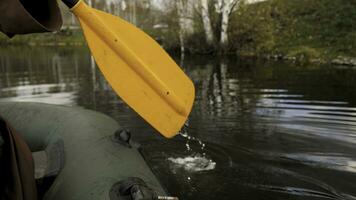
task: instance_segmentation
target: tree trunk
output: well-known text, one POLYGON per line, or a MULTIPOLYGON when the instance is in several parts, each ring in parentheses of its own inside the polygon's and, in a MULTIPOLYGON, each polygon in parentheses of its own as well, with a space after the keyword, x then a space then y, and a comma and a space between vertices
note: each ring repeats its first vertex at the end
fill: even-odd
POLYGON ((206 39, 206 41, 209 46, 213 46, 214 44, 214 35, 212 27, 209 13, 209 9, 208 0, 201 0, 201 9, 203 25, 206 39))
POLYGON ((185 52, 185 41, 187 37, 191 36, 194 32, 194 23, 193 19, 194 11, 194 0, 177 0, 176 2, 177 12, 178 10, 179 26, 180 29, 179 34, 181 50, 181 54, 185 52))
POLYGON ((227 50, 228 42, 228 33, 229 17, 230 12, 229 11, 227 6, 224 6, 222 11, 221 14, 221 25, 220 36, 220 40, 219 47, 220 45, 220 50, 225 51, 227 50))
POLYGON ((185 30, 184 13, 184 5, 183 0, 177 0, 176 3, 178 13, 179 27, 179 34, 180 46, 181 54, 184 54, 185 52, 185 30))
POLYGON ((219 0, 220 4, 219 6, 221 6, 220 8, 221 20, 220 37, 219 48, 220 53, 224 53, 227 51, 228 45, 228 36, 229 18, 231 13, 235 7, 241 0, 219 0))
POLYGON ((192 36, 190 35, 194 34, 194 4, 195 0, 185 0, 185 4, 184 9, 185 13, 184 14, 184 25, 185 33, 187 37, 192 36))
POLYGON ((132 23, 135 25, 137 25, 137 17, 136 8, 137 4, 136 0, 133 0, 132 3, 132 23))

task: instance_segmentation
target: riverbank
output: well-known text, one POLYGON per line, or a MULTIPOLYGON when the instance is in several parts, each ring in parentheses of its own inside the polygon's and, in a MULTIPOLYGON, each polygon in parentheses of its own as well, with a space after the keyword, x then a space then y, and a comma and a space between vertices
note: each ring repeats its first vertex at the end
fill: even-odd
MULTIPOLYGON (((66 33, 62 31, 55 33, 48 33, 36 34, 20 36, 15 36, 14 38, 10 39, 3 35, 0 36, 0 46, 27 46, 29 47, 34 46, 54 46, 52 47, 61 46, 65 47, 78 46, 85 46, 86 44, 85 40, 83 36, 79 31, 75 31, 70 33, 66 33)), ((352 66, 356 66, 356 56, 354 57, 347 56, 341 55, 335 55, 331 56, 327 55, 322 56, 310 56, 307 51, 305 51, 298 55, 291 55, 288 50, 286 51, 260 53, 255 51, 229 51, 228 54, 235 54, 240 57, 250 57, 261 58, 269 60, 287 60, 291 62, 307 62, 319 64, 324 64, 328 63, 338 65, 352 66)), ((175 53, 177 52, 177 48, 167 49, 165 50, 175 53)), ((196 52, 192 54, 206 54, 203 52, 196 52)))
POLYGON ((352 66, 356 67, 356 57, 336 56, 338 57, 332 58, 334 57, 327 58, 329 57, 324 57, 306 58, 302 56, 296 57, 298 56, 291 56, 280 54, 259 54, 257 55, 252 52, 248 53, 244 52, 245 53, 238 53, 237 55, 240 57, 247 57, 260 58, 268 60, 285 60, 294 63, 304 63, 325 64, 341 65, 346 66, 352 66))
POLYGON ((8 37, 2 34, 0 34, 0 45, 3 46, 79 46, 86 45, 85 39, 84 38, 78 27, 78 29, 75 30, 63 29, 61 31, 52 33, 41 33, 25 35, 17 35, 12 38, 8 38, 8 37))
MULTIPOLYGON (((354 23, 356 20, 356 4, 348 0, 316 0, 312 2, 309 0, 270 0, 252 4, 241 5, 237 11, 233 12, 230 19, 229 34, 229 44, 227 53, 242 56, 256 57, 277 60, 289 60, 292 62, 330 63, 338 65, 349 65, 356 66, 356 27, 354 23)), ((85 41, 79 28, 73 29, 64 29, 57 33, 51 33, 37 34, 22 36, 16 36, 9 40, 3 35, 0 36, 0 45, 57 46, 71 46, 86 45, 85 41)), ((165 28, 155 28, 145 29, 152 37, 157 39, 166 50, 176 52, 180 50, 180 45, 177 27, 173 18, 168 17, 161 22, 168 26, 165 28)), ((204 42, 204 32, 197 21, 196 33, 186 39, 186 48, 188 53, 193 54, 206 54, 215 52, 204 42)))
POLYGON ((356 65, 356 27, 354 22, 356 21, 356 6, 355 2, 344 0, 317 0, 313 1, 305 0, 271 0, 242 7, 239 12, 235 12, 231 20, 236 22, 230 28, 230 36, 234 38, 230 48, 235 50, 241 55, 250 55, 259 56, 275 59, 281 59, 290 60, 296 62, 331 63, 341 65, 356 65))

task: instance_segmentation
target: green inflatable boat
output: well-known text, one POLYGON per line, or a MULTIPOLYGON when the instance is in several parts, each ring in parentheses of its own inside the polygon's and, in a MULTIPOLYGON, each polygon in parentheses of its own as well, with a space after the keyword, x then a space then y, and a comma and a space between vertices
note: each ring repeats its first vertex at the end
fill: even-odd
POLYGON ((42 188, 43 192, 43 199, 52 200, 103 200, 150 199, 177 199, 165 197, 166 193, 142 157, 137 144, 131 141, 130 134, 119 126, 116 121, 101 113, 80 108, 60 106, 36 103, 27 103, 1 102, 0 107, 0 113, 8 122, 24 139, 30 148, 34 159, 35 167, 35 177, 39 180, 48 180, 42 188))

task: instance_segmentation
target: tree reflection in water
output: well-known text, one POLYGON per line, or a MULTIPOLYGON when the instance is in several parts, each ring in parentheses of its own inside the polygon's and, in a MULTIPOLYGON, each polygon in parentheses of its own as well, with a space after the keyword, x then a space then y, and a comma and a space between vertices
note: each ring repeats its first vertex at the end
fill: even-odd
POLYGON ((179 136, 171 140, 166 140, 158 134, 128 107, 122 101, 112 90, 99 71, 86 48, 37 48, 7 47, 0 49, 0 101, 33 101, 82 107, 96 110, 108 114, 132 132, 134 138, 143 144, 145 155, 152 169, 170 192, 178 195, 183 199, 262 199, 321 199, 325 198, 344 199, 352 199, 356 194, 355 177, 356 109, 356 70, 352 68, 342 68, 334 66, 317 66, 310 64, 300 65, 284 63, 232 58, 217 59, 211 56, 186 56, 184 60, 177 58, 196 85, 196 100, 190 119, 189 134, 205 143, 204 153, 216 163, 215 169, 204 171, 191 171, 171 166, 168 159, 191 155, 193 151, 200 153, 199 142, 190 142, 191 151, 187 150, 185 138, 179 136))

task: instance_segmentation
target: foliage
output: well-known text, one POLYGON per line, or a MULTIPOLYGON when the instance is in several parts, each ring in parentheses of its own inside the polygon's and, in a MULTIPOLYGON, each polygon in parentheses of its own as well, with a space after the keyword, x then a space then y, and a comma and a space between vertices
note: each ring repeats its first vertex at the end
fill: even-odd
POLYGON ((63 30, 53 33, 30 34, 28 35, 17 35, 12 38, 11 39, 4 35, 5 34, 0 34, 0 45, 19 45, 42 46, 67 46, 80 45, 84 45, 85 43, 82 33, 78 30, 63 29, 63 30))
MULTIPOLYGON (((346 0, 269 0, 252 4, 240 4, 230 17, 229 36, 229 51, 243 55, 280 55, 280 57, 291 57, 301 60, 318 59, 331 60, 340 56, 351 57, 356 57, 356 1, 346 0)), ((149 9, 143 6, 137 8, 137 14, 138 26, 147 32, 168 50, 179 51, 180 47, 178 16, 174 1, 165 1, 167 10, 152 7, 149 9)), ((84 43, 84 39, 79 31, 66 29, 57 33, 35 34, 27 36, 16 36, 10 40, 0 34, 0 44, 39 44, 66 45, 84 43)), ((186 47, 190 53, 212 53, 212 48, 207 45, 199 7, 194 17, 194 33, 185 39, 186 47)), ((216 12, 212 2, 209 6, 211 21, 215 36, 219 38, 221 22, 220 15, 216 12)))
POLYGON ((252 52, 255 54, 259 54, 269 52, 273 49, 275 45, 274 24, 271 14, 272 9, 271 5, 267 4, 257 4, 252 6, 250 5, 242 4, 237 11, 232 14, 231 21, 231 25, 229 29, 230 41, 230 49, 234 51, 238 51, 241 55, 245 52, 252 52))
MULTIPOLYGON (((241 55, 279 55, 282 57, 291 57, 300 60, 307 60, 316 59, 331 60, 339 56, 343 56, 356 57, 356 27, 354 22, 356 21, 356 2, 347 0, 269 0, 253 4, 240 4, 237 10, 233 12, 230 18, 229 37, 230 39, 229 52, 236 52, 241 55)), ((188 47, 191 52, 210 52, 208 47, 204 40, 204 32, 201 17, 197 11, 196 17, 195 32, 187 41, 188 47)), ((210 5, 211 20, 215 34, 219 39, 219 31, 220 23, 219 15, 214 11, 214 7, 210 5)))
POLYGON ((157 19, 153 25, 153 26, 145 28, 144 30, 152 37, 157 41, 166 49, 173 51, 179 51, 179 44, 180 46, 179 39, 179 25, 178 23, 176 10, 173 9, 165 13, 161 12, 157 9, 156 12, 157 19), (166 17, 161 17, 164 16, 166 17))
POLYGON ((299 60, 302 61, 307 61, 319 58, 320 56, 320 55, 319 51, 313 48, 306 46, 297 46, 299 47, 290 48, 286 56, 290 58, 294 58, 299 60))
POLYGON ((347 0, 290 0, 286 1, 282 0, 272 0, 264 3, 272 8, 271 14, 275 28, 275 34, 276 42, 275 51, 287 54, 292 54, 296 52, 303 52, 312 56, 319 56, 330 59, 334 58, 338 55, 343 55, 356 56, 355 52, 356 48, 355 43, 356 39, 355 35, 356 31, 355 20, 356 22, 356 2, 347 0))

